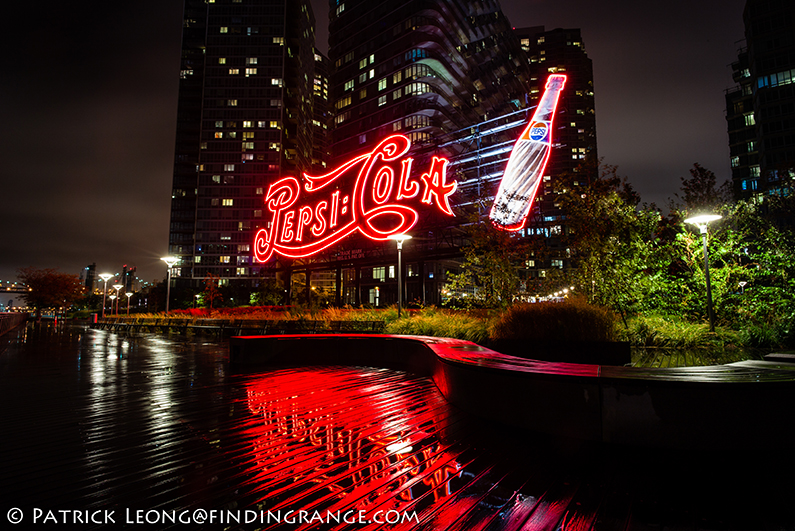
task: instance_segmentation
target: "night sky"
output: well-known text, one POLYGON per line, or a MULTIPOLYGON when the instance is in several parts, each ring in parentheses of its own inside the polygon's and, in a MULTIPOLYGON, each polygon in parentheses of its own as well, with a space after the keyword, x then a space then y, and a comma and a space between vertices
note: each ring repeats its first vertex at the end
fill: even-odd
MULTIPOLYGON (((18 267, 49 267, 75 274, 94 261, 99 272, 118 272, 124 264, 136 266, 142 280, 164 279, 166 266, 158 259, 167 253, 171 181, 177 101, 182 5, 181 0, 140 0, 136 2, 14 2, 5 8, 0 101, 2 160, 0 226, 0 280, 15 280, 18 267)), ((746 0, 671 0, 664 2, 605 0, 502 0, 503 11, 515 27, 580 28, 587 53, 593 61, 599 155, 618 168, 641 194, 642 201, 665 206, 695 161, 716 172, 720 183, 730 177, 723 93, 733 85, 730 66, 743 39, 742 9, 746 0)), ((326 2, 312 0, 317 20, 326 21, 326 2)), ((326 52, 327 30, 318 29, 318 47, 326 52)))

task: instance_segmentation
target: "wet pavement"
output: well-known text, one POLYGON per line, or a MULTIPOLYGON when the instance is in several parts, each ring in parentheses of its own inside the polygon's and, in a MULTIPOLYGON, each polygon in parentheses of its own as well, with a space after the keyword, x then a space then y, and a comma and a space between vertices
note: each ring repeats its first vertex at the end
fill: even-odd
POLYGON ((659 455, 652 451, 596 448, 514 431, 472 417, 447 404, 430 379, 392 370, 358 367, 308 367, 232 373, 227 364, 227 343, 160 335, 128 337, 103 331, 43 323, 0 338, 0 493, 0 528, 40 526, 47 528, 246 529, 541 529, 795 529, 792 472, 786 441, 771 441, 770 448, 749 448, 747 454, 659 455))

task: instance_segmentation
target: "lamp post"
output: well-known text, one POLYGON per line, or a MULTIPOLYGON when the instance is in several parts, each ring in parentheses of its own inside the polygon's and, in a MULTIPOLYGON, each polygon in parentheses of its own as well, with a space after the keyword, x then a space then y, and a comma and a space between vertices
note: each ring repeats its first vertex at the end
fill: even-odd
POLYGON ((120 290, 123 286, 123 284, 114 284, 113 287, 116 291, 116 307, 115 314, 118 316, 119 311, 118 304, 120 300, 120 290))
POLYGON ((107 283, 109 279, 113 277, 113 275, 108 273, 103 274, 99 274, 99 278, 104 281, 103 295, 102 318, 106 317, 105 316, 105 309, 107 289, 107 283))
POLYGON ((170 290, 172 270, 173 266, 179 261, 179 257, 167 256, 160 259, 168 265, 167 280, 167 288, 166 309, 166 313, 169 313, 169 308, 170 290))
POLYGON ((130 304, 131 298, 133 294, 132 292, 128 292, 124 295, 126 295, 128 299, 127 312, 127 316, 129 316, 130 310, 130 304))
POLYGON ((696 225, 700 230, 703 241, 703 247, 705 274, 707 297, 707 308, 710 326, 710 332, 714 332, 714 314, 712 302, 711 286, 709 272, 708 254, 707 233, 707 227, 710 222, 718 220, 723 217, 719 215, 699 215, 684 220, 685 223, 696 225))
POLYGON ((412 238, 410 235, 404 234, 397 234, 389 237, 389 238, 397 242, 398 263, 398 269, 397 273, 398 279, 398 318, 401 317, 403 290, 402 285, 402 250, 403 242, 412 238))
POLYGON ((111 298, 111 308, 113 308, 114 303, 117 298, 117 295, 114 294, 109 296, 110 300, 111 298))

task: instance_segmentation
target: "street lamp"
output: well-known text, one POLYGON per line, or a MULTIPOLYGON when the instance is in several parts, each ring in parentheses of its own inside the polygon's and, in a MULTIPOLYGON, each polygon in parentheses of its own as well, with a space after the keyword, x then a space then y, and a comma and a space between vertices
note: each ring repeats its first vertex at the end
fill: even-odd
POLYGON ((123 284, 114 284, 113 287, 116 291, 117 300, 116 301, 116 309, 115 313, 118 317, 118 303, 120 300, 120 295, 119 297, 120 290, 123 286, 123 284))
POLYGON ((402 302, 403 293, 402 288, 402 250, 403 242, 412 238, 409 234, 397 234, 389 237, 389 238, 397 242, 398 261, 398 269, 397 273, 398 279, 398 318, 401 318, 402 302))
POLYGON ((170 291, 172 270, 173 266, 179 261, 178 257, 168 256, 160 258, 168 265, 167 284, 166 314, 169 312, 169 307, 170 291))
POLYGON ((127 316, 129 316, 130 310, 130 303, 133 292, 128 292, 124 295, 126 295, 128 299, 127 312, 127 316))
POLYGON ((113 277, 113 275, 108 273, 103 274, 99 274, 99 278, 104 281, 103 296, 102 318, 106 317, 105 316, 105 309, 107 289, 107 283, 109 279, 113 277))
POLYGON ((709 272, 707 234, 708 223, 721 219, 721 215, 699 215, 684 220, 685 223, 696 225, 700 230, 702 236, 706 285, 707 297, 707 307, 710 326, 710 332, 714 332, 714 314, 712 302, 711 286, 709 272))

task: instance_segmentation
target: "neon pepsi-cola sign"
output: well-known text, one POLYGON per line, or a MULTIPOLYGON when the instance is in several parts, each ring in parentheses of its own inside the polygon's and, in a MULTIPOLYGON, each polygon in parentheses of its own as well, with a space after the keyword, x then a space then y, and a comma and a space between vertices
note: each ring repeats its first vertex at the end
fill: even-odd
POLYGON ((448 159, 434 156, 426 172, 417 177, 413 171, 414 158, 404 157, 411 147, 411 141, 404 135, 396 134, 383 139, 372 152, 355 157, 328 174, 320 176, 303 175, 303 183, 294 177, 285 177, 271 184, 264 199, 269 215, 268 227, 257 231, 254 243, 254 260, 261 263, 266 262, 275 254, 289 258, 303 258, 317 254, 356 232, 374 241, 386 241, 390 236, 407 232, 418 222, 420 209, 434 207, 445 215, 454 216, 450 203, 450 196, 457 189, 457 182, 447 180, 448 159))

